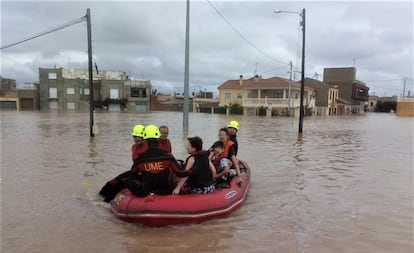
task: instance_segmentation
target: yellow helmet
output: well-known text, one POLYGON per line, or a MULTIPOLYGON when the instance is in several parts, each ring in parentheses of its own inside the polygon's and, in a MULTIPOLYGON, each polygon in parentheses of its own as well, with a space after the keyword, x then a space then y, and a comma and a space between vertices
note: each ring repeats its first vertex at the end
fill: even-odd
POLYGON ((143 133, 144 135, 144 139, 154 138, 157 139, 160 137, 160 132, 158 127, 154 125, 149 125, 144 129, 143 133))
POLYGON ((135 125, 133 129, 131 135, 135 137, 144 137, 144 132, 143 132, 145 127, 142 125, 135 125))
POLYGON ((233 120, 231 121, 230 121, 227 127, 234 128, 237 130, 239 130, 239 123, 237 121, 233 120))

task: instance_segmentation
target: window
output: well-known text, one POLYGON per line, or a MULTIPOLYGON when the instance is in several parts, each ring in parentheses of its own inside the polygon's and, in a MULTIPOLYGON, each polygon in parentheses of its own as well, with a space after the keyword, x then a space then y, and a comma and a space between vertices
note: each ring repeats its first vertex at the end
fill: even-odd
POLYGON ((145 97, 143 98, 147 97, 146 90, 146 88, 143 88, 131 87, 131 97, 145 97))
POLYGON ((58 109, 58 103, 56 101, 53 101, 49 102, 49 109, 58 109))
POLYGON ((117 89, 112 89, 111 87, 110 92, 110 99, 119 99, 119 90, 117 89))
POLYGON ((297 92, 295 95, 295 99, 299 99, 299 94, 297 92))
POLYGON ((90 94, 89 89, 90 88, 84 88, 84 95, 89 95, 90 94))
POLYGON ((57 98, 57 88, 49 88, 49 98, 57 98))
POLYGON ((273 98, 283 98, 283 91, 273 91, 273 98))
POLYGON ((68 102, 67 105, 67 109, 70 110, 74 110, 75 108, 75 103, 73 102, 68 102))
POLYGON ((55 73, 48 73, 48 79, 57 79, 57 74, 55 73))
POLYGON ((83 91, 83 89, 81 87, 79 90, 79 94, 82 95, 83 91))
POLYGON ((231 93, 225 93, 225 100, 231 100, 231 93))
POLYGON ((253 98, 253 93, 248 93, 247 98, 253 98))
POLYGON ((237 99, 242 99, 242 93, 237 93, 237 99))
POLYGON ((67 95, 71 95, 75 94, 75 89, 73 88, 67 88, 66 93, 67 95))

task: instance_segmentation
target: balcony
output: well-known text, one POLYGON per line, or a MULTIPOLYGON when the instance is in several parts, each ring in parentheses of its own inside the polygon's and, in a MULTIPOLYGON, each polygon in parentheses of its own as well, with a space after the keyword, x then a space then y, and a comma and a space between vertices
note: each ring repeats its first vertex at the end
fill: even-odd
MULTIPOLYGON (((281 108, 285 108, 289 107, 289 99, 277 98, 245 98, 244 100, 243 98, 242 106, 245 107, 259 107, 263 106, 264 107, 281 108)), ((291 102, 291 107, 299 107, 300 105, 300 99, 293 99, 292 97, 291 102)))

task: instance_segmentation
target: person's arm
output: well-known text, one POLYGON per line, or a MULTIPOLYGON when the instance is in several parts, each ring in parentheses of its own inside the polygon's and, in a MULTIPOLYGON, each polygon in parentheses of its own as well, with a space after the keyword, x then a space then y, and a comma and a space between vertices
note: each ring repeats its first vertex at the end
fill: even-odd
POLYGON ((189 177, 182 177, 184 178, 180 178, 179 181, 173 191, 172 194, 179 194, 181 189, 188 178, 189 177))
POLYGON ((213 177, 213 178, 217 178, 218 177, 217 174, 216 170, 214 166, 210 160, 209 161, 209 167, 212 173, 213 177))
POLYGON ((231 157, 231 162, 233 163, 234 167, 236 170, 237 176, 240 176, 241 174, 241 172, 239 166, 238 160, 234 154, 231 157))
MULTIPOLYGON (((172 193, 173 194, 179 194, 181 189, 188 178, 188 176, 184 177, 180 177, 180 178, 175 188, 172 193)), ((183 171, 191 171, 191 169, 194 163, 195 162, 193 157, 189 157, 191 158, 187 159, 187 162, 185 166, 185 170, 183 171)), ((178 176, 180 176, 179 174, 178 176)))

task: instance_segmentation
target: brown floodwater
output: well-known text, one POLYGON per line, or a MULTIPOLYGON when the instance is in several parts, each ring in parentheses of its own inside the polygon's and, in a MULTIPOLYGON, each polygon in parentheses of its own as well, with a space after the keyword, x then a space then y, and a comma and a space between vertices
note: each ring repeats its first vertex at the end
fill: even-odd
POLYGON ((278 117, 274 118, 201 114, 190 114, 190 127, 186 134, 182 129, 182 113, 160 112, 141 114, 115 112, 96 113, 95 138, 89 139, 89 113, 25 112, 1 111, 1 252, 65 253, 74 252, 239 252, 323 253, 327 252, 414 252, 413 207, 413 118, 400 118, 392 114, 368 114, 356 116, 305 119, 303 139, 297 139, 297 119, 278 117), (174 155, 181 159, 185 158, 185 136, 199 135, 208 147, 216 140, 218 129, 234 118, 240 122, 239 143, 239 157, 247 162, 252 169, 251 189, 247 200, 243 206, 227 218, 213 220, 200 224, 159 228, 150 228, 118 220, 109 212, 109 207, 97 193, 108 179, 130 168, 132 139, 130 133, 135 124, 164 124, 169 126, 174 155))

